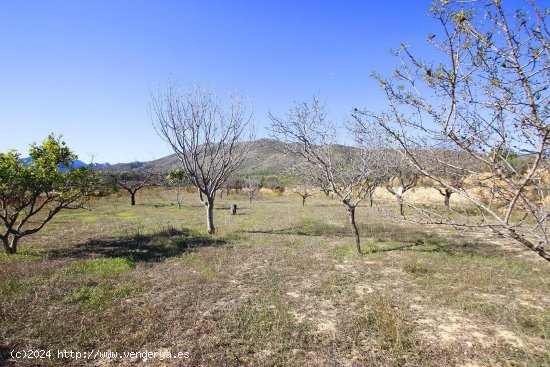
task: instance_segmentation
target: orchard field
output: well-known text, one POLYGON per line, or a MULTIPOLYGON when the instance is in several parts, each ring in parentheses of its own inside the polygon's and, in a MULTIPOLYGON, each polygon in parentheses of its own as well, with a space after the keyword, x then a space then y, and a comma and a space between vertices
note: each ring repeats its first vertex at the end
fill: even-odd
POLYGON ((433 227, 392 220, 380 215, 379 209, 396 210, 390 196, 375 195, 376 207, 359 206, 357 216, 364 254, 356 256, 345 210, 338 201, 319 195, 309 198, 304 207, 298 195, 261 192, 250 204, 245 194, 232 193, 215 201, 216 235, 206 235, 204 210, 195 193, 186 193, 181 210, 174 204, 175 192, 165 189, 144 189, 137 194, 137 206, 130 206, 129 199, 122 194, 92 200, 89 209, 63 211, 37 235, 24 238, 16 255, 0 254, 0 365, 114 365, 257 366, 546 366, 550 364, 550 269, 545 261, 531 251, 498 238, 475 232, 462 233, 446 227, 433 227), (57 358, 14 360, 9 353, 29 349, 132 352, 189 353, 181 360, 126 358, 118 360, 57 358), (231 215, 229 208, 232 203, 238 204, 238 215, 231 215))

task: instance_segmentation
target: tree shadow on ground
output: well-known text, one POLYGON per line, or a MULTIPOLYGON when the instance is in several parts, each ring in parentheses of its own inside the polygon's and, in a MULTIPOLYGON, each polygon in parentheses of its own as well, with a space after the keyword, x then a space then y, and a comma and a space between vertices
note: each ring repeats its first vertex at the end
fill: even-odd
MULTIPOLYGON (((509 252, 492 244, 478 241, 461 240, 457 238, 448 238, 416 229, 412 230, 395 226, 365 225, 360 228, 361 238, 370 238, 375 242, 366 245, 365 254, 399 251, 410 251, 428 253, 441 253, 451 256, 466 256, 497 257, 508 256, 509 252)), ((282 229, 258 230, 252 230, 244 231, 245 233, 312 236, 353 237, 349 228, 311 221, 300 225, 282 229)))
POLYGON ((93 239, 70 248, 62 249, 52 249, 47 252, 47 257, 55 259, 64 258, 124 258, 136 262, 153 262, 160 261, 166 258, 177 256, 185 252, 192 251, 197 248, 204 247, 220 246, 227 243, 225 240, 195 235, 186 229, 181 230, 171 228, 149 235, 139 235, 118 239, 93 239))
POLYGON ((422 245, 418 243, 402 243, 397 246, 394 246, 382 248, 378 247, 374 248, 370 248, 366 250, 363 250, 363 254, 371 254, 384 252, 399 251, 408 251, 410 250, 415 251, 415 247, 422 245))
POLYGON ((314 222, 305 224, 281 229, 261 230, 254 230, 242 231, 246 233, 259 234, 278 234, 289 235, 312 236, 314 237, 319 236, 348 237, 352 237, 351 230, 346 227, 342 227, 323 223, 314 222))
POLYGON ((446 240, 438 241, 437 238, 419 245, 415 248, 413 250, 417 252, 430 253, 440 253, 452 256, 474 256, 498 258, 501 257, 507 257, 511 255, 512 251, 502 248, 497 245, 478 241, 467 241, 461 242, 454 240, 446 240))
POLYGON ((262 230, 251 230, 243 231, 244 233, 257 234, 271 234, 292 235, 309 236, 316 237, 323 236, 346 237, 351 237, 351 234, 344 233, 337 231, 332 232, 327 231, 323 231, 309 230, 304 228, 300 226, 291 227, 282 229, 262 230))
POLYGON ((11 352, 13 349, 8 346, 1 343, 0 344, 0 365, 10 366, 15 364, 16 363, 11 360, 11 352), (12 361, 12 363, 11 364, 8 362, 12 361))
MULTIPOLYGON (((456 239, 452 239, 435 236, 431 234, 427 234, 423 237, 414 241, 402 242, 380 242, 376 243, 376 247, 368 249, 365 253, 369 254, 381 252, 400 251, 404 251, 431 254, 442 254, 455 257, 469 257, 473 256, 480 257, 488 257, 497 258, 510 256, 510 251, 489 243, 478 241, 460 241, 456 239)), ((416 232, 417 236, 420 233, 416 232)))
POLYGON ((170 207, 175 205, 177 204, 171 203, 153 203, 149 204, 145 203, 147 204, 141 204, 144 206, 148 206, 156 208, 163 208, 170 207))
POLYGON ((268 230, 260 230, 262 229, 256 230, 247 230, 243 231, 244 233, 257 234, 293 234, 290 232, 293 228, 291 226, 291 228, 275 230, 274 229, 268 230))

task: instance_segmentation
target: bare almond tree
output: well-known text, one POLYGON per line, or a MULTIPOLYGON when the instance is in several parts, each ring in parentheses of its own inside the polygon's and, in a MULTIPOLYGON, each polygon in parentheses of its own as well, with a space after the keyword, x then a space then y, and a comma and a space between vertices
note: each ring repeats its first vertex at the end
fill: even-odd
POLYGON ((305 166, 303 162, 297 162, 287 170, 287 174, 292 178, 291 191, 302 198, 302 206, 305 206, 307 198, 315 195, 322 191, 327 197, 330 193, 330 187, 327 182, 323 177, 320 171, 310 166, 307 162, 305 166))
POLYGON ((302 206, 305 206, 306 199, 319 193, 319 189, 313 185, 313 181, 304 176, 302 176, 299 182, 293 185, 292 191, 298 195, 302 198, 302 206))
POLYGON ((408 191, 417 185, 418 181, 422 174, 404 158, 401 153, 394 151, 388 151, 386 161, 390 170, 386 184, 386 188, 390 193, 394 195, 397 201, 400 216, 405 216, 404 210, 403 195, 408 191))
MULTIPOLYGON (((325 196, 327 198, 329 197, 332 192, 330 183, 326 180, 320 175, 319 175, 315 177, 315 183, 317 187, 318 187, 325 196)), ((373 197, 369 194, 369 198, 373 197)))
POLYGON ((244 180, 241 178, 235 177, 231 177, 224 183, 220 191, 220 198, 223 192, 225 192, 226 196, 230 196, 232 190, 234 190, 236 194, 243 190, 243 188, 245 185, 244 180))
POLYGON ((169 144, 179 159, 181 168, 190 182, 197 188, 200 200, 206 209, 207 229, 209 234, 215 234, 214 215, 214 206, 216 195, 245 158, 249 150, 248 142, 252 137, 252 110, 240 95, 232 94, 225 100, 217 96, 211 91, 195 86, 182 91, 171 82, 165 91, 153 96, 151 105, 154 126, 159 136, 169 144))
POLYGON ((152 186, 157 184, 158 179, 158 175, 151 171, 134 171, 114 172, 109 174, 114 183, 117 187, 127 191, 130 195, 131 203, 132 206, 136 205, 136 195, 138 191, 146 187, 152 186))
POLYGON ((176 188, 176 201, 178 206, 178 210, 182 208, 184 196, 183 194, 185 187, 190 184, 187 178, 182 169, 175 169, 167 171, 166 180, 169 186, 176 188))
MULTIPOLYGON (((446 187, 440 185, 436 182, 432 180, 429 181, 428 186, 433 186, 444 198, 444 206, 448 213, 450 210, 450 201, 451 197, 454 192, 452 188, 456 188, 464 190, 466 189, 470 172, 474 170, 472 166, 476 164, 470 155, 460 150, 452 149, 443 149, 439 152, 433 152, 433 155, 438 159, 433 159, 431 163, 437 171, 437 175, 444 178, 450 185, 446 187)), ((481 185, 481 182, 477 182, 477 185, 481 185)))
POLYGON ((390 79, 377 76, 390 105, 388 112, 374 116, 363 111, 362 118, 376 120, 400 147, 408 161, 447 192, 457 195, 480 213, 476 216, 454 210, 452 216, 417 208, 428 223, 450 224, 456 227, 483 228, 516 241, 537 253, 546 260, 550 260, 550 254, 545 250, 550 244, 549 218, 550 124, 550 42, 546 19, 548 12, 538 8, 534 2, 524 3, 520 9, 505 8, 502 1, 478 2, 450 1, 435 2, 430 12, 442 28, 441 33, 429 35, 428 40, 441 55, 440 62, 424 61, 413 54, 406 45, 396 52, 400 65, 390 79), (455 182, 440 170, 442 165, 463 172, 471 179, 480 183, 479 190, 473 190, 455 182), (464 168, 437 152, 450 148, 468 156, 478 164, 464 168), (520 171, 512 162, 520 156, 527 168, 520 171))
MULTIPOLYGON (((355 240, 356 253, 361 254, 360 235, 356 223, 356 209, 367 195, 367 188, 375 179, 382 178, 382 170, 379 166, 380 161, 378 156, 380 152, 374 140, 370 141, 374 144, 369 146, 357 143, 355 147, 348 147, 338 144, 336 124, 328 118, 324 106, 316 96, 310 103, 297 103, 290 109, 285 118, 280 118, 270 114, 271 123, 271 130, 275 138, 286 143, 287 154, 301 158, 301 168, 306 176, 317 175, 322 180, 330 184, 330 189, 340 200, 348 212, 350 226, 355 240)), ((354 129, 349 129, 348 132, 354 142, 354 129)))
POLYGON ((262 182, 259 178, 255 178, 251 177, 250 178, 246 178, 243 182, 244 184, 243 189, 247 194, 249 199, 249 203, 252 203, 253 198, 257 195, 262 186, 262 182))

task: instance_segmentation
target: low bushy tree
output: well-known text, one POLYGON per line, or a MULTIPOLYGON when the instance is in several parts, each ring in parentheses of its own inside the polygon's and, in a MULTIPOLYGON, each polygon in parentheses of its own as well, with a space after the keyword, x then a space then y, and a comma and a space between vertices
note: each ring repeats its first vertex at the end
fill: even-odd
POLYGON ((0 239, 7 254, 16 253, 18 244, 21 238, 37 233, 61 210, 82 208, 86 201, 92 196, 100 194, 102 183, 99 172, 91 170, 87 167, 74 168, 74 162, 77 158, 61 138, 51 135, 40 144, 32 143, 28 160, 22 160, 19 153, 13 150, 0 154, 0 239))

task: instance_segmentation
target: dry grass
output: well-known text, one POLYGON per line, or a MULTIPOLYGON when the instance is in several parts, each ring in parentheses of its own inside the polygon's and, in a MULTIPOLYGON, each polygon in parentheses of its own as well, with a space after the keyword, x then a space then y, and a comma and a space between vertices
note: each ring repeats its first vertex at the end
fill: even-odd
MULTIPOLYGON (((0 363, 10 364, 8 353, 13 349, 49 349, 190 352, 187 366, 423 366, 472 365, 545 366, 550 364, 550 269, 546 263, 528 252, 497 240, 438 229, 419 228, 382 219, 375 210, 360 208, 358 215, 365 255, 355 256, 347 226, 347 215, 338 202, 320 197, 310 198, 304 208, 297 196, 262 194, 250 205, 245 196, 231 196, 218 201, 216 213, 218 235, 206 236, 202 205, 189 193, 184 208, 177 210, 171 191, 144 191, 133 208, 125 197, 109 197, 92 203, 93 210, 63 213, 40 234, 21 243, 21 252, 14 256, 0 255, 0 363), (239 205, 239 216, 230 216, 228 205, 234 202, 239 205)), ((97 365, 100 361, 75 361, 54 359, 21 363, 21 365, 97 365)), ((175 365, 168 361, 152 360, 146 365, 175 365)), ((127 359, 116 365, 134 365, 141 361, 127 359)))

